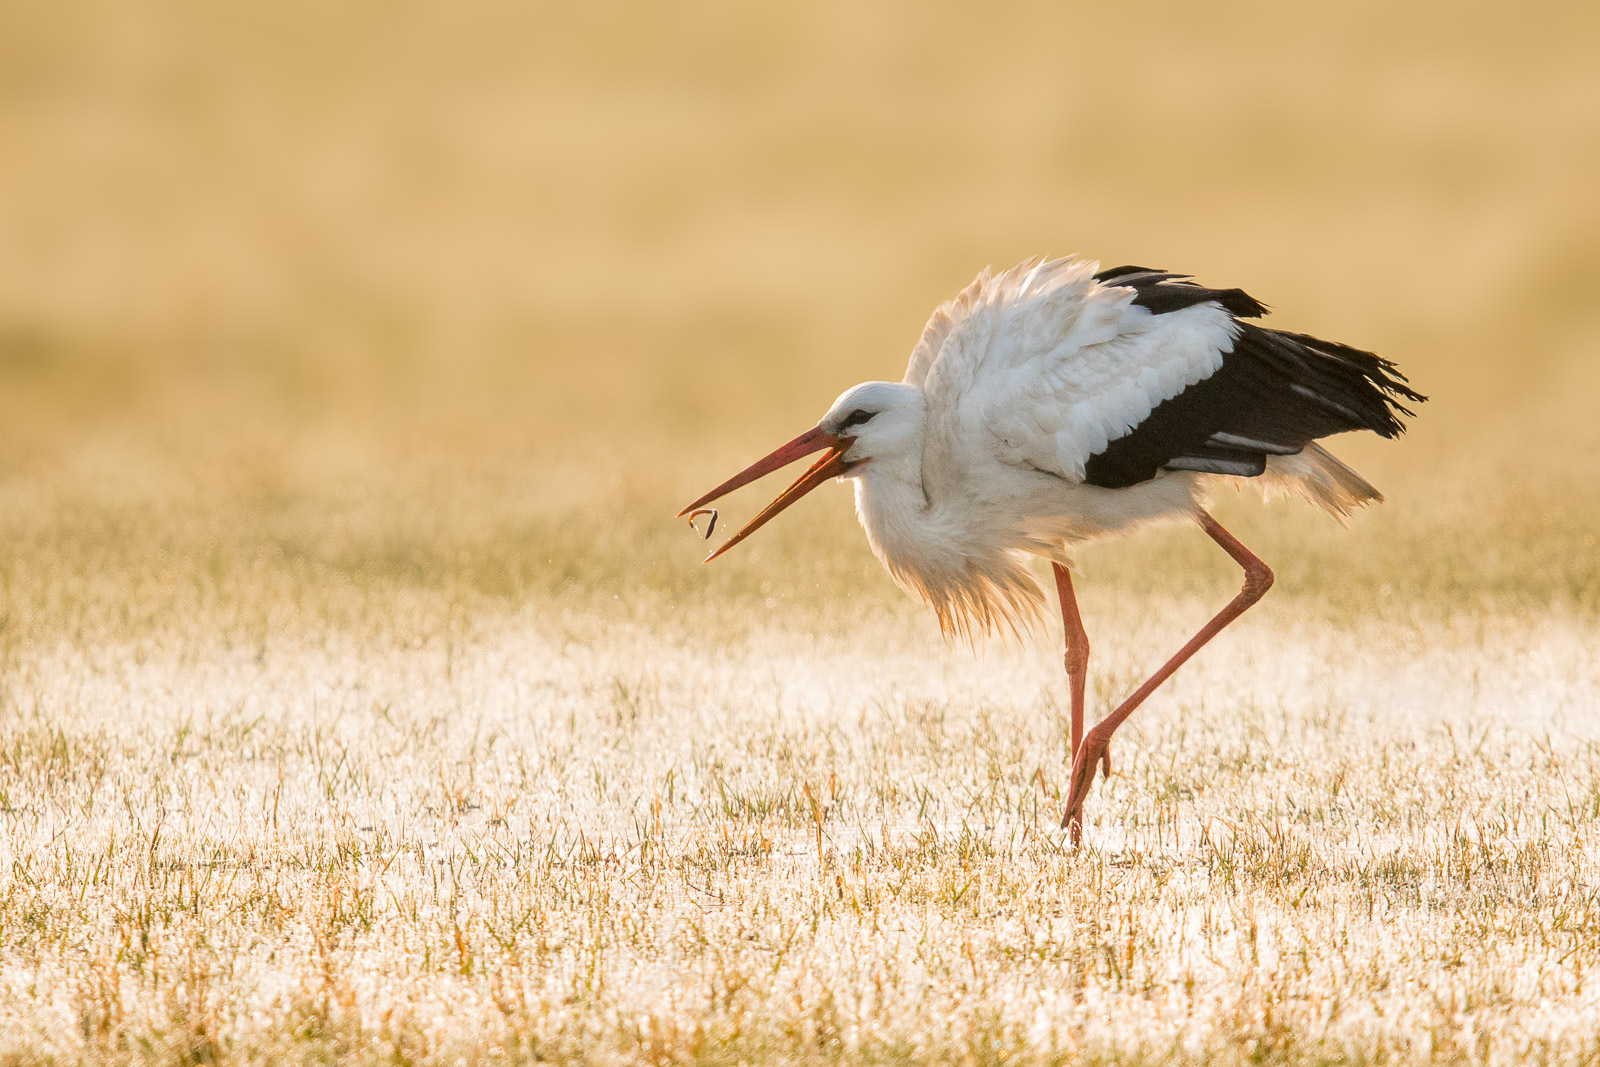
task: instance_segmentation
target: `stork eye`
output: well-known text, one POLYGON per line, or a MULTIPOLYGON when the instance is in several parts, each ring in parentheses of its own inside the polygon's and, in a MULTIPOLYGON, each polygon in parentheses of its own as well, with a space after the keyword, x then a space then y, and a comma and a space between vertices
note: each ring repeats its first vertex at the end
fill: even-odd
POLYGON ((847 430, 864 423, 873 418, 876 412, 867 411, 862 409, 856 409, 850 413, 840 425, 840 432, 847 430))

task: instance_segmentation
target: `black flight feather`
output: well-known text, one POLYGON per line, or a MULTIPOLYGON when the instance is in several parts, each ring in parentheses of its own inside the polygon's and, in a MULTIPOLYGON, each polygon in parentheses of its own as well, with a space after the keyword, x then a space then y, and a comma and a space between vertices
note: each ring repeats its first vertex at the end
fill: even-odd
POLYGON ((1131 265, 1126 265, 1097 273, 1094 278, 1100 282, 1134 289, 1136 294, 1132 302, 1158 315, 1208 302, 1218 303, 1236 317, 1257 318, 1267 314, 1267 308, 1239 288, 1222 290, 1206 288, 1194 282, 1190 276, 1131 265))

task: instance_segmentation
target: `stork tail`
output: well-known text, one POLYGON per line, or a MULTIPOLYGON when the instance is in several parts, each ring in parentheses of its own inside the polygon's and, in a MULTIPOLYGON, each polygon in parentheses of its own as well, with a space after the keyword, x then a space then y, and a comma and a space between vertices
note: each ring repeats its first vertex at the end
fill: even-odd
POLYGON ((1383 494, 1351 468, 1317 443, 1312 442, 1296 455, 1268 457, 1266 476, 1273 487, 1297 492, 1324 509, 1343 525, 1347 525, 1354 510, 1371 503, 1382 503, 1383 494))

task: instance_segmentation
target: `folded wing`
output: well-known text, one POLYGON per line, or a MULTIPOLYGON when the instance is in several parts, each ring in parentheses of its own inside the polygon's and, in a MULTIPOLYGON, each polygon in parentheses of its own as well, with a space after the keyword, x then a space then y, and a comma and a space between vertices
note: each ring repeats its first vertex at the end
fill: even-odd
POLYGON ((1296 454, 1317 438, 1361 428, 1392 438, 1405 430, 1399 416, 1413 414, 1401 401, 1421 402, 1425 398, 1411 389, 1393 364, 1370 352, 1305 335, 1269 329, 1245 320, 1265 315, 1265 308, 1240 290, 1209 290, 1182 276, 1131 266, 1097 274, 1102 283, 1135 291, 1133 303, 1162 315, 1205 303, 1220 307, 1234 317, 1236 333, 1216 372, 1157 404, 1143 421, 1090 457, 1085 469, 1085 481, 1113 489, 1151 479, 1159 470, 1187 470, 1249 477, 1264 473, 1267 456, 1296 454))
POLYGON ((994 277, 986 273, 933 315, 912 357, 906 380, 924 387, 930 418, 928 449, 946 452, 924 470, 960 468, 981 444, 999 461, 1111 489, 1136 484, 1167 470, 1187 470, 1249 477, 1263 473, 1267 456, 1295 454, 1319 436, 1365 428, 1390 438, 1402 431, 1403 400, 1422 401, 1392 364, 1371 353, 1304 335, 1267 329, 1250 321, 1267 310, 1240 289, 1208 289, 1181 275, 1129 265, 1095 273, 1093 263, 1074 260, 1030 261, 994 277))

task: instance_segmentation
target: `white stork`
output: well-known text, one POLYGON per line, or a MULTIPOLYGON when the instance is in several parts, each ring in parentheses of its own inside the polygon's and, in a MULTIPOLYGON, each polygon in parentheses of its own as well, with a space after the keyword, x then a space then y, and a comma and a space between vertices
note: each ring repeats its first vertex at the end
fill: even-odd
POLYGON ((1001 626, 1015 632, 1038 615, 1045 595, 1026 564, 1031 554, 1051 561, 1062 612, 1071 701, 1072 782, 1062 823, 1080 840, 1081 809, 1099 766, 1109 775, 1109 742, 1114 732, 1164 680, 1271 587, 1273 572, 1206 512, 1205 491, 1225 478, 1296 490, 1344 522, 1353 508, 1383 498, 1365 479, 1314 442, 1322 436, 1364 429, 1392 438, 1402 432, 1403 401, 1424 401, 1392 363, 1367 351, 1255 324, 1267 309, 1240 289, 1207 289, 1186 276, 1131 265, 1098 272, 1093 261, 1032 259, 996 276, 987 271, 931 316, 900 383, 868 382, 845 391, 815 427, 694 501, 681 516, 807 454, 826 449, 820 460, 706 561, 716 558, 817 485, 835 475, 854 480, 857 513, 874 552, 900 586, 932 607, 945 634, 973 637, 1001 626), (1242 591, 1125 701, 1084 735, 1084 704, 1089 645, 1072 588, 1070 550, 1083 542, 1173 517, 1191 519, 1245 571, 1242 591))

